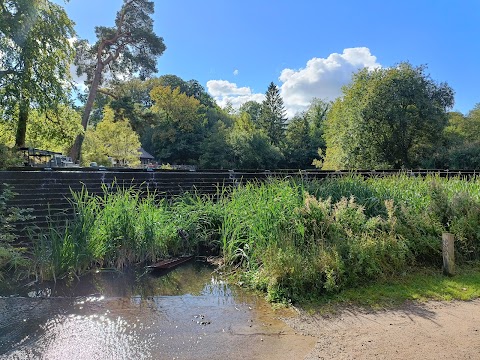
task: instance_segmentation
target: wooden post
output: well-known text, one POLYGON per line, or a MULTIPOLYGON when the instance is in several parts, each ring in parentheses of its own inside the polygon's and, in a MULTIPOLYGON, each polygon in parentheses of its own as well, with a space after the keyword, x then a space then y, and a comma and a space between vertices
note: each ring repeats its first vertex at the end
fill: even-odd
POLYGON ((449 276, 453 276, 455 272, 454 246, 454 235, 450 233, 442 233, 443 251, 443 274, 449 276))

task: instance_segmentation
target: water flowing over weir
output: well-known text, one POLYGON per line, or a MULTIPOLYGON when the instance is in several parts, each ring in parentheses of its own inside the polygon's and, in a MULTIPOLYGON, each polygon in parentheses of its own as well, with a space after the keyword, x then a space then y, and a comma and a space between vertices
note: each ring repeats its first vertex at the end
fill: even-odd
POLYGON ((274 313, 265 301, 236 287, 230 286, 212 274, 212 268, 202 263, 192 262, 174 270, 153 275, 149 273, 104 271, 89 275, 68 285, 64 283, 48 284, 12 289, 0 289, 0 331, 0 359, 236 359, 240 358, 259 359, 282 359, 303 358, 311 349, 315 339, 297 334, 277 318, 280 314, 274 313))

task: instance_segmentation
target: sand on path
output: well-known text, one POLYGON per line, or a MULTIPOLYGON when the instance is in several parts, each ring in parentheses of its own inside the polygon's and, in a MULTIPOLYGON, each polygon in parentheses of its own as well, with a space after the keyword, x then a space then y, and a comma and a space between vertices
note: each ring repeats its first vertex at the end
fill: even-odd
POLYGON ((316 337, 315 348, 304 358, 308 360, 317 359, 475 359, 480 359, 480 300, 464 302, 430 302, 426 303, 408 302, 396 310, 368 311, 357 309, 344 309, 334 315, 311 315, 301 311, 297 317, 284 318, 285 322, 299 334, 316 337))

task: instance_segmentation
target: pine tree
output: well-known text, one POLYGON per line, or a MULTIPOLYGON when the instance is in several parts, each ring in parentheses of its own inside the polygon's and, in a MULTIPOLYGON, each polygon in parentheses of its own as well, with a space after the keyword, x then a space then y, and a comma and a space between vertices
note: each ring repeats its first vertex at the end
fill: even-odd
POLYGON ((278 88, 273 82, 271 82, 265 94, 265 99, 262 104, 261 114, 259 124, 260 128, 264 130, 273 144, 278 146, 283 142, 285 135, 286 121, 286 117, 284 104, 278 88))
MULTIPOLYGON (((161 37, 157 36, 153 30, 153 24, 154 2, 146 0, 123 0, 123 5, 117 14, 114 27, 97 26, 95 29, 97 40, 95 44, 90 44, 88 40, 83 39, 76 42, 76 52, 75 65, 77 65, 77 75, 87 74, 88 95, 82 118, 82 126, 86 131, 90 116, 99 87, 108 80, 112 81, 127 77, 131 78, 138 77, 143 80, 157 71, 156 64, 156 58, 162 54, 166 48, 161 37)), ((75 160, 79 159, 84 136, 78 135, 70 151, 70 156, 75 160)))

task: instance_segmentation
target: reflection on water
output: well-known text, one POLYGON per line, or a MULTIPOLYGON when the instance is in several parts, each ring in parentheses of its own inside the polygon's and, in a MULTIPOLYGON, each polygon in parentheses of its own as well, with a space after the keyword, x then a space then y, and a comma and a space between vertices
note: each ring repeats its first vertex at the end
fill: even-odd
POLYGON ((89 359, 146 359, 151 357, 149 338, 141 338, 135 327, 119 317, 113 320, 104 315, 94 315, 84 316, 71 314, 69 315, 58 315, 39 326, 41 334, 36 340, 34 336, 30 341, 29 336, 21 340, 7 356, 11 358, 26 359, 70 359, 74 358, 89 359))
POLYGON ((76 278, 70 282, 62 281, 56 283, 48 282, 26 288, 20 288, 5 290, 0 289, 0 295, 6 296, 49 297, 70 297, 89 296, 97 294, 109 297, 126 297, 138 295, 143 297, 152 296, 174 296, 187 294, 200 295, 214 283, 213 288, 221 287, 222 282, 212 275, 213 268, 203 263, 191 262, 173 270, 165 270, 152 272, 131 270, 123 272, 108 269, 85 275, 79 282, 76 278), (218 280, 219 284, 215 284, 218 280))
POLYGON ((71 283, 44 284, 35 288, 16 289, 15 293, 4 293, 0 300, 0 358, 13 359, 178 359, 211 358, 212 347, 230 346, 229 351, 234 351, 237 345, 223 335, 251 327, 253 308, 257 302, 256 298, 228 285, 212 274, 212 269, 200 263, 190 263, 169 272, 153 274, 135 272, 121 273, 114 271, 99 272, 71 283))

